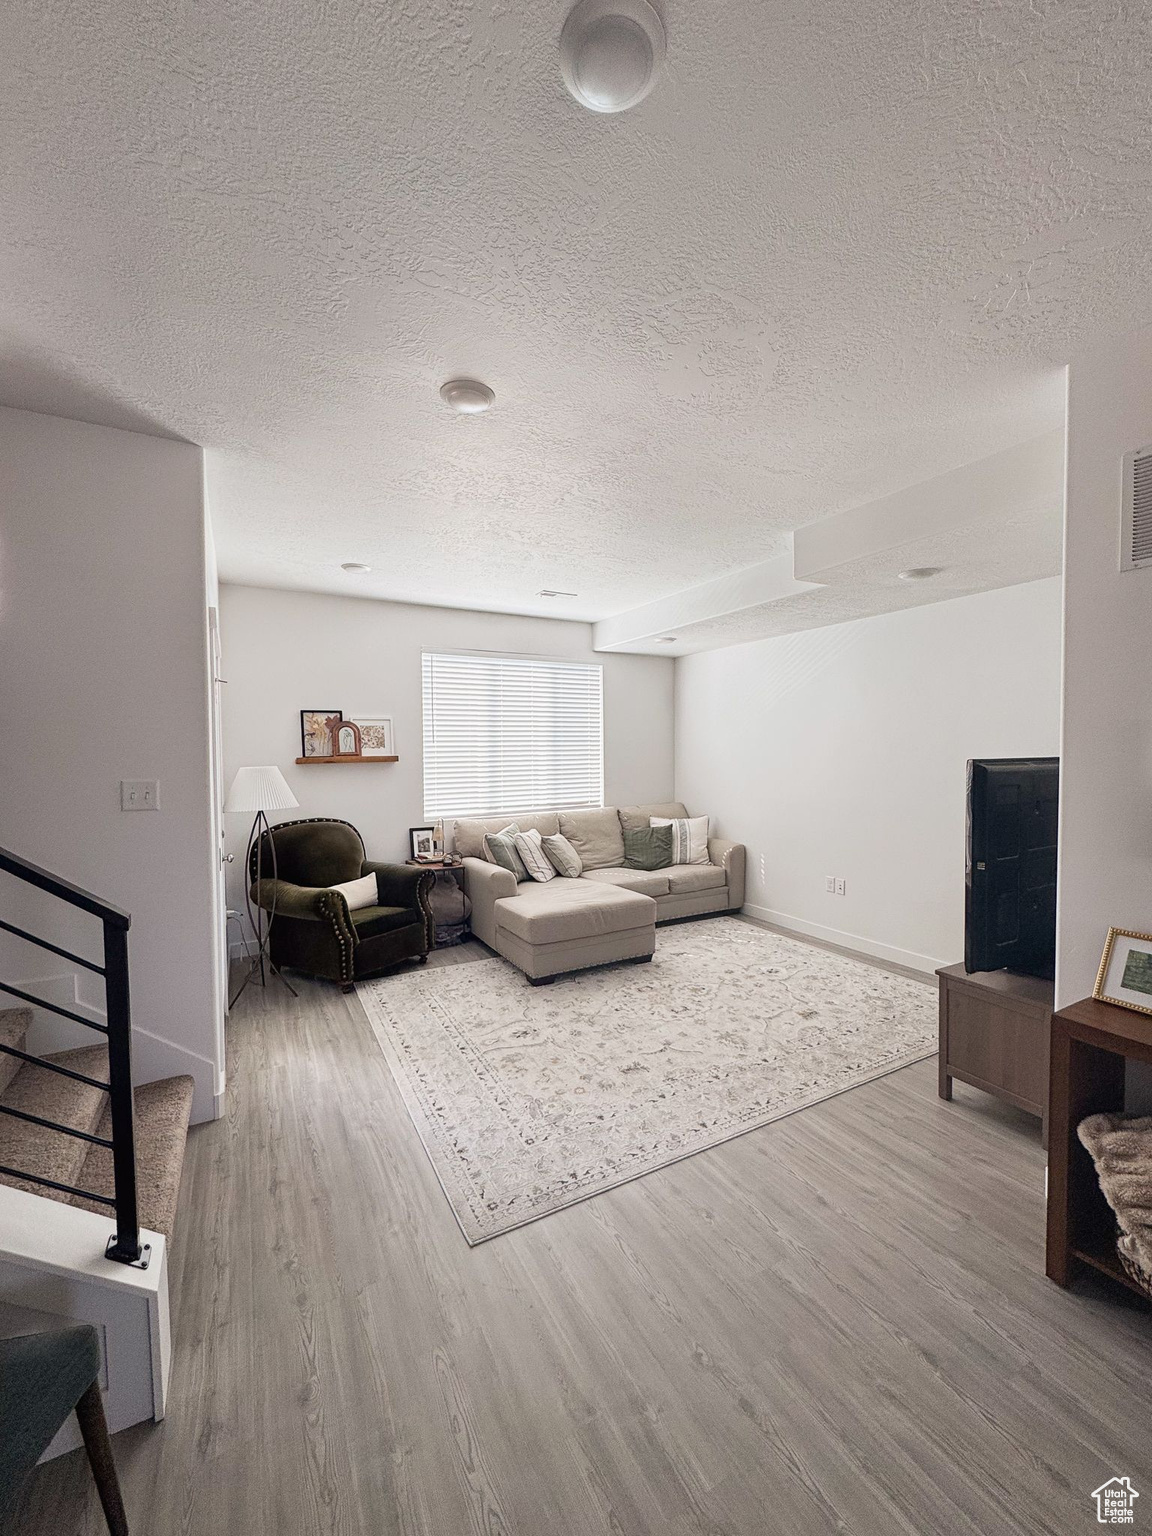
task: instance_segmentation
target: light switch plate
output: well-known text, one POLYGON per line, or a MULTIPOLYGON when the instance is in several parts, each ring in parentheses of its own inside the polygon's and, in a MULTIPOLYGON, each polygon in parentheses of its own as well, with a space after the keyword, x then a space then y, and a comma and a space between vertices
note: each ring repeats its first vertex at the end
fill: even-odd
POLYGON ((120 781, 121 811, 151 811, 158 810, 158 781, 120 781))

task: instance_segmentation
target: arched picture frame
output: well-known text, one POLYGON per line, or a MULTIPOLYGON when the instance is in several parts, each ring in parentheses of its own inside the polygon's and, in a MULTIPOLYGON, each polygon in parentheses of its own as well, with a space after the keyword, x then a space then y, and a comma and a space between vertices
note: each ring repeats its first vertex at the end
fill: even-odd
POLYGON ((360 757, 362 753, 361 734, 358 726, 351 720, 342 720, 332 727, 333 755, 343 757, 360 757))

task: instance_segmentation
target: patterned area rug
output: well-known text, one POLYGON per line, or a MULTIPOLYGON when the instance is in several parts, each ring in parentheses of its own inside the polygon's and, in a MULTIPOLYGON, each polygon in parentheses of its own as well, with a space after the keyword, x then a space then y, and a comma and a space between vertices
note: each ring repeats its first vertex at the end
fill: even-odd
POLYGON ((501 958, 424 970, 359 986, 359 996, 468 1243, 479 1243, 932 1054, 936 1047, 937 999, 931 987, 734 919, 725 917, 659 929, 653 962, 586 971, 537 989, 501 958))

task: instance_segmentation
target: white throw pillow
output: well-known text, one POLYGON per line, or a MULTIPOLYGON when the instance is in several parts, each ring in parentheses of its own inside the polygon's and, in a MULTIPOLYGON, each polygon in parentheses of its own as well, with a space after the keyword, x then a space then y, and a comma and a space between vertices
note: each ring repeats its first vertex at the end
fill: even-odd
POLYGON ((518 833, 512 839, 530 877, 538 882, 546 882, 556 877, 556 871, 544 851, 541 836, 538 830, 531 829, 518 833))
POLYGON ((673 834, 672 863, 677 865, 690 864, 706 865, 710 863, 708 844, 709 817, 703 816, 691 818, 650 818, 650 826, 655 827, 671 826, 673 834))
POLYGON ((377 905, 379 900, 376 875, 372 874, 345 883, 333 885, 329 888, 339 892, 344 896, 349 912, 377 905))

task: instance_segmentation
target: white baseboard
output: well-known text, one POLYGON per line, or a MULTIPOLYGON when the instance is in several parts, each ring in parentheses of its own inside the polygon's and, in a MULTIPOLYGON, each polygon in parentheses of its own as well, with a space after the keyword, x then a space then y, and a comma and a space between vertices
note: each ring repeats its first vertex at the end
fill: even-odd
MULTIPOLYGON (((216 1096, 217 1088, 215 1065, 205 1057, 133 1023, 132 1032, 133 1080, 138 1085, 177 1075, 191 1075, 195 1083, 191 1119, 193 1124, 217 1118, 216 1096)), ((29 1050, 42 1055, 98 1043, 99 1038, 79 1024, 63 1018, 49 1010, 33 1006, 33 1022, 28 1034, 29 1050)), ((104 1023, 104 1012, 80 995, 76 973, 37 977, 17 983, 23 990, 99 1023, 104 1023)))
POLYGON ((742 909, 744 913, 780 928, 822 941, 931 976, 940 967, 954 962, 938 959, 894 946, 884 944, 859 935, 840 930, 747 902, 742 909))

